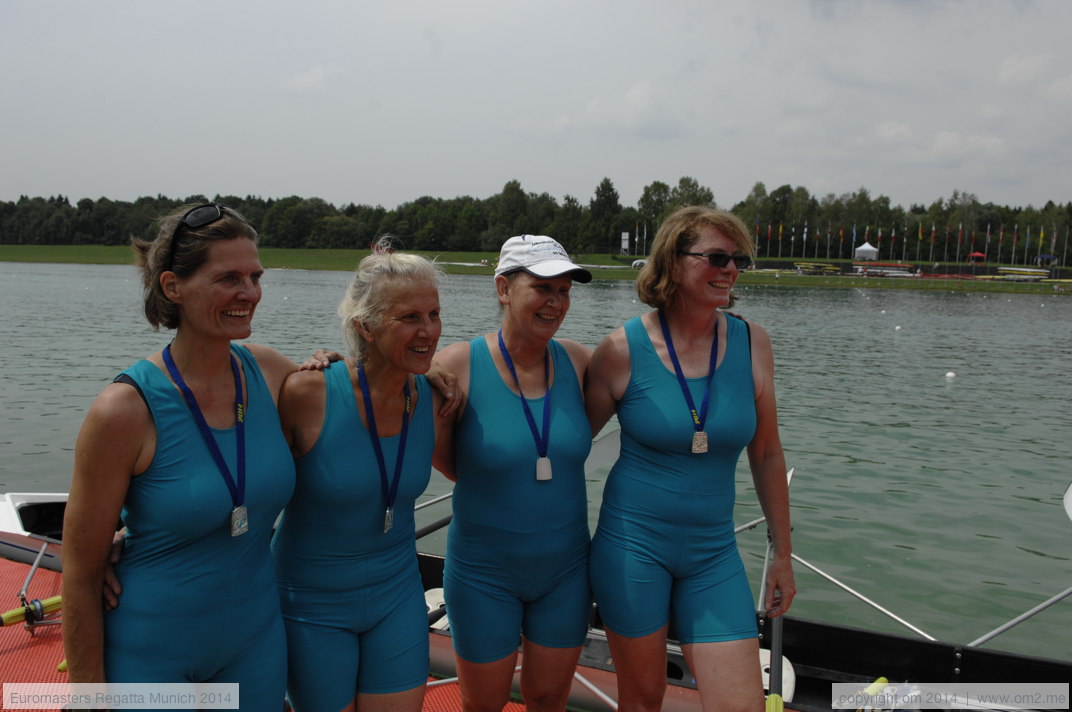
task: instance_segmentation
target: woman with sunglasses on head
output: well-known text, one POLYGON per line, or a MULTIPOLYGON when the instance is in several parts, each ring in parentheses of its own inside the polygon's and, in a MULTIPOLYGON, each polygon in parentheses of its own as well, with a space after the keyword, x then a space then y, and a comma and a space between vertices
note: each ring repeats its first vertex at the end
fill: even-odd
POLYGON ((755 249, 745 225, 733 214, 705 207, 684 207, 669 215, 658 231, 649 260, 636 281, 639 299, 655 308, 608 335, 592 354, 585 399, 595 433, 616 413, 622 429, 621 455, 608 476, 591 555, 591 579, 616 666, 621 710, 660 710, 666 683, 666 639, 671 625, 698 686, 704 710, 760 710, 764 707, 753 600, 734 535, 735 468, 741 452, 746 447, 758 498, 770 528, 773 550, 764 605, 769 616, 783 615, 794 597, 786 468, 778 432, 771 344, 765 331, 723 311, 735 303, 733 288, 740 270, 748 266, 755 249))
POLYGON ((464 711, 502 710, 509 697, 520 641, 523 652, 521 691, 528 710, 564 710, 579 655, 586 636, 592 601, 586 572, 589 541, 584 465, 591 443, 581 387, 591 351, 577 342, 553 339, 569 308, 573 282, 589 282, 592 274, 572 263, 560 244, 547 236, 523 235, 505 241, 495 273, 495 285, 502 312, 501 329, 445 348, 436 359, 456 376, 462 399, 454 426, 453 453, 439 449, 435 466, 456 482, 444 573, 444 595, 454 646, 464 711))
POLYGON ((273 523, 294 489, 294 467, 274 404, 281 385, 296 364, 269 348, 231 343, 248 337, 261 292, 256 230, 236 211, 213 202, 162 218, 155 242, 133 240, 144 285, 144 312, 151 325, 176 331, 170 345, 131 366, 101 392, 89 409, 76 443, 73 479, 65 515, 63 556, 64 640, 72 682, 239 683, 240 710, 276 710, 282 706, 286 662, 284 632, 269 544, 273 523), (117 572, 124 586, 121 606, 102 613, 102 583, 113 535, 120 517, 128 530, 117 572))
POLYGON ((297 488, 286 508, 273 543, 289 652, 288 696, 295 712, 421 710, 428 673, 428 617, 416 554, 414 504, 429 482, 437 428, 450 426, 433 415, 435 395, 423 375, 429 370, 441 331, 436 266, 420 256, 379 251, 362 260, 338 309, 350 357, 320 372, 300 371, 287 378, 280 401, 282 424, 297 464, 297 488))

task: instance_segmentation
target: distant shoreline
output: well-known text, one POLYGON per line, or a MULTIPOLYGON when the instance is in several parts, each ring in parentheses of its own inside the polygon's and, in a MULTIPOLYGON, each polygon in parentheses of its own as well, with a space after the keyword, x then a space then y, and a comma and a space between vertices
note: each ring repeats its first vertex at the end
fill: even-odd
MULTIPOLYGON (((869 288, 1072 295, 1072 279, 1025 282, 974 279, 945 275, 937 278, 923 277, 868 277, 849 275, 803 275, 785 267, 791 260, 761 260, 757 269, 743 273, 738 283, 743 286, 757 285, 800 286, 834 288, 869 288), (778 263, 779 269, 767 267, 769 263, 778 263)), ((107 264, 133 264, 131 248, 125 245, 16 245, 0 244, 0 262, 30 263, 107 264)), ((293 249, 262 247, 260 253, 262 263, 268 269, 351 270, 370 251, 351 249, 293 249)), ((495 253, 417 252, 437 262, 447 274, 465 274, 492 275, 495 253)), ((635 257, 600 255, 575 255, 575 261, 591 270, 596 279, 635 279, 638 271, 630 266, 635 257)))

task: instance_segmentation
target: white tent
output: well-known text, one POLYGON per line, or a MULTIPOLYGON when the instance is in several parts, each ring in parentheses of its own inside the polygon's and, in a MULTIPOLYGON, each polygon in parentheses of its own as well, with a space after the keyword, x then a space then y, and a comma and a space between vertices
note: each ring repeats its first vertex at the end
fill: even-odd
POLYGON ((878 249, 870 244, 869 242, 865 242, 860 246, 855 249, 854 255, 854 259, 859 260, 873 260, 877 259, 878 253, 878 249))

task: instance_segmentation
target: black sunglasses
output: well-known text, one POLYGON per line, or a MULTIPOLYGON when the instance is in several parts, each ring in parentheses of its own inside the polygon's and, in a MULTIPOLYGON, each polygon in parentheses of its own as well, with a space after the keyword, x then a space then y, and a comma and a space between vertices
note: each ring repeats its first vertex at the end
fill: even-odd
POLYGON ((173 269, 179 233, 182 228, 197 229, 213 223, 223 217, 223 205, 216 203, 209 203, 194 207, 188 211, 180 218, 172 235, 170 244, 166 272, 173 269))
POLYGON ((680 255, 695 256, 706 258, 710 265, 719 268, 724 268, 732 261, 738 270, 743 270, 748 268, 752 263, 752 259, 747 255, 733 255, 722 252, 681 252, 680 255))

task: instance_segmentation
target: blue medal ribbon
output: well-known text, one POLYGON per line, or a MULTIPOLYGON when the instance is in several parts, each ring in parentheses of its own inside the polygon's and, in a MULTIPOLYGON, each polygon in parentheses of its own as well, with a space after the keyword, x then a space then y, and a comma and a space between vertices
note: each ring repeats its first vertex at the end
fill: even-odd
POLYGON ((246 481, 244 422, 245 408, 240 370, 235 356, 231 353, 230 358, 235 385, 235 394, 237 466, 237 482, 233 478, 216 441, 191 390, 183 379, 171 355, 171 344, 162 351, 162 357, 172 379, 179 388, 186 401, 206 445, 231 495, 233 509, 243 507, 246 481))
POLYGON ((505 345, 501 328, 498 333, 498 342, 501 353, 520 393, 522 406, 534 440, 539 457, 546 458, 549 446, 551 401, 551 395, 549 379, 550 358, 549 347, 545 355, 545 376, 546 390, 542 422, 543 431, 542 436, 537 428, 534 417, 521 388, 513 362, 505 345))
POLYGON ((388 532, 393 524, 393 505, 396 500, 402 469, 408 431, 411 397, 408 375, 404 386, 405 406, 393 478, 389 487, 384 456, 377 430, 369 385, 363 365, 359 363, 357 367, 359 386, 362 393, 370 437, 379 467, 382 491, 385 505, 384 533, 388 532))
POLYGON ((718 325, 716 321, 709 363, 708 386, 698 413, 674 347, 668 325, 664 314, 660 309, 658 316, 671 361, 673 365, 683 394, 690 411, 694 429, 698 433, 703 431, 706 420, 710 395, 714 378, 718 347, 718 325))

